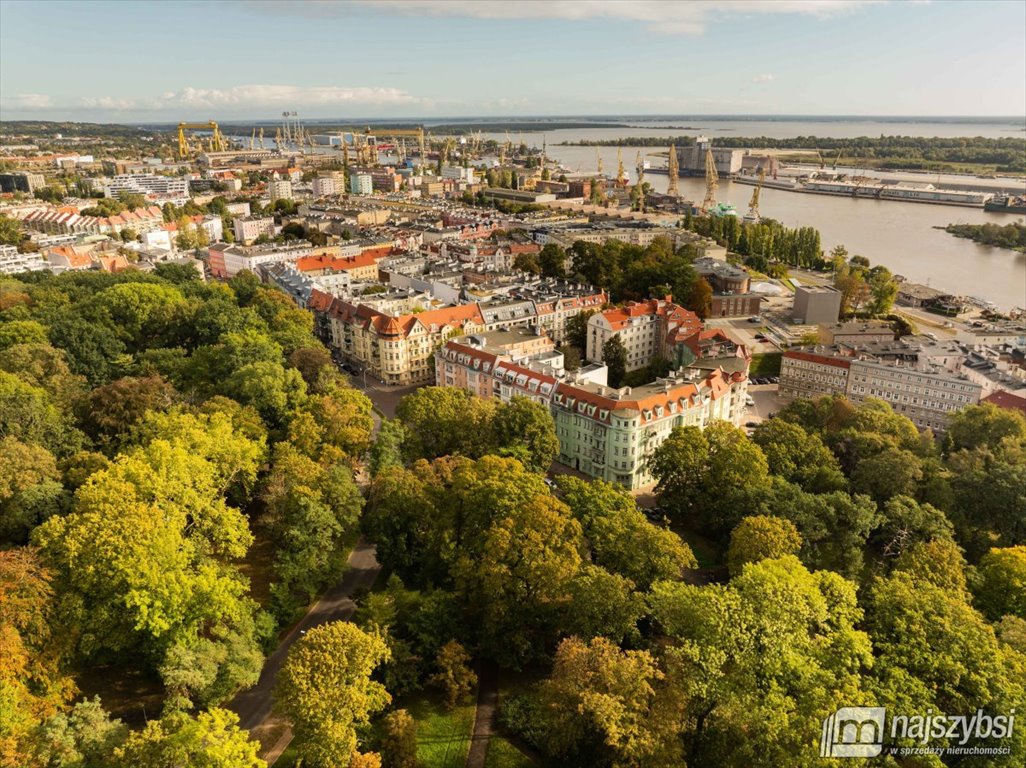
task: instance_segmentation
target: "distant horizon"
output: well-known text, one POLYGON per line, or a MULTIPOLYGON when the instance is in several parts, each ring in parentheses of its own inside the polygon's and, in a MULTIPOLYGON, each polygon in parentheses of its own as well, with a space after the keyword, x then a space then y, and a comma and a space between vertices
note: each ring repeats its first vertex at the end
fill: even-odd
MULTIPOLYGON (((922 122, 984 124, 1000 122, 1021 123, 1026 127, 1026 115, 1002 115, 854 114, 747 113, 616 113, 594 114, 564 113, 445 115, 345 116, 311 117, 298 116, 302 122, 311 124, 343 122, 358 123, 374 123, 419 122, 423 123, 472 122, 556 121, 605 122, 632 120, 656 121, 693 119, 731 121, 822 122, 851 122, 860 121, 887 122, 922 122)), ((98 125, 159 126, 178 124, 179 120, 106 120, 47 117, 48 118, 0 118, 0 123, 64 123, 98 125)), ((213 119, 223 125, 254 122, 276 123, 282 118, 278 115, 233 116, 219 120, 214 116, 201 117, 194 115, 187 120, 213 119)))

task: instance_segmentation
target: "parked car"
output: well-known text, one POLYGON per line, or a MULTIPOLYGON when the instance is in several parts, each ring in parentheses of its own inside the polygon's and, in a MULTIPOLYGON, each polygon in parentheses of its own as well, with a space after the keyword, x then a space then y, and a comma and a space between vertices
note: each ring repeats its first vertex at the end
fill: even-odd
POLYGON ((747 319, 747 322, 752 323, 761 323, 762 321, 760 316, 752 316, 747 319))
POLYGON ((745 426, 749 428, 753 428, 757 427, 759 423, 754 421, 750 421, 745 424, 745 426))
POLYGON ((746 395, 745 401, 745 405, 751 407, 753 407, 755 404, 754 400, 751 395, 746 395))

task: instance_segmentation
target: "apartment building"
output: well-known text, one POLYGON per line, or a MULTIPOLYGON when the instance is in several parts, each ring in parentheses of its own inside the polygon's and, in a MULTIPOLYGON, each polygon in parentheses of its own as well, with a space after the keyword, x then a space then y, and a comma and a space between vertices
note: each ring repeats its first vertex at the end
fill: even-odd
POLYGON ((0 274, 10 275, 25 272, 45 270, 50 268, 50 264, 40 252, 19 253, 16 246, 0 244, 0 274))
POLYGON ((932 363, 927 360, 878 359, 864 350, 857 352, 837 347, 817 347, 791 350, 784 353, 781 365, 779 393, 783 398, 814 398, 825 395, 842 395, 858 405, 870 398, 877 398, 888 402, 895 412, 906 416, 920 429, 945 430, 953 413, 969 405, 978 404, 984 393, 984 388, 964 375, 932 363))
POLYGON ((310 254, 313 247, 308 241, 293 241, 286 244, 271 243, 257 246, 243 246, 235 244, 215 243, 207 248, 207 261, 209 269, 214 276, 225 278, 231 278, 241 271, 248 270, 255 272, 263 265, 297 261, 310 254))
POLYGON ((42 174, 26 172, 18 173, 0 173, 0 192, 7 193, 21 192, 30 194, 45 186, 45 178, 42 174))
POLYGON ((51 234, 119 234, 124 228, 139 233, 165 226, 162 211, 157 205, 144 208, 138 208, 133 211, 126 211, 111 217, 82 216, 75 208, 50 208, 29 212, 22 220, 25 226, 34 230, 51 234))
POLYGON ((239 218, 235 218, 233 223, 235 240, 239 243, 247 244, 252 242, 262 235, 274 237, 274 217, 246 216, 239 218))
POLYGON ((271 202, 281 199, 288 200, 293 200, 293 188, 291 180, 287 179, 272 179, 268 184, 268 192, 271 202))
POLYGON ((323 197, 337 194, 338 189, 334 176, 322 176, 314 179, 312 183, 312 192, 315 197, 323 197))
POLYGON ((373 179, 370 173, 352 173, 350 176, 350 193, 357 195, 371 195, 373 192, 373 179))
POLYGON ((109 197, 117 197, 122 194, 141 194, 164 198, 187 198, 189 194, 189 180, 183 177, 141 173, 142 174, 124 174, 115 176, 108 181, 104 188, 104 196, 109 197))
POLYGON ((667 438, 674 427, 688 425, 704 428, 714 418, 740 423, 747 391, 747 368, 730 372, 717 367, 710 370, 685 369, 641 387, 608 388, 603 365, 570 378, 545 365, 545 337, 525 333, 504 348, 500 342, 514 334, 503 332, 451 339, 435 354, 435 384, 465 389, 484 399, 494 397, 507 401, 518 395, 549 406, 560 443, 559 461, 590 476, 636 489, 654 481, 646 463, 653 450, 667 438))
POLYGON ((429 382, 434 378, 430 363, 435 350, 452 336, 484 331, 484 319, 477 304, 453 306, 400 315, 389 315, 365 305, 334 299, 326 313, 332 346, 337 347, 345 358, 387 385, 400 386, 429 382))
POLYGON ((619 337, 627 353, 626 371, 641 369, 658 357, 672 358, 676 353, 676 344, 702 329, 702 323, 696 314, 673 303, 670 296, 663 299, 653 299, 643 302, 631 302, 624 306, 611 309, 592 315, 588 322, 586 357, 589 361, 603 362, 603 346, 614 336, 619 337))

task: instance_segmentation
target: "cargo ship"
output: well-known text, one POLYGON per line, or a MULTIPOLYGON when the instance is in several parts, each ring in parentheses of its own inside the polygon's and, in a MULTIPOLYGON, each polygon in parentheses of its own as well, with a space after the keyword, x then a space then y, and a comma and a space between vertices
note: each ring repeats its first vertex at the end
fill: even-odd
MULTIPOLYGON (((936 188, 932 185, 918 186, 884 183, 879 179, 867 177, 821 179, 812 177, 803 177, 772 182, 768 178, 763 186, 797 192, 848 197, 961 206, 983 208, 991 197, 990 193, 936 188)), ((730 177, 732 181, 754 185, 759 183, 756 178, 738 175, 730 177)))
POLYGON ((984 205, 984 210, 990 212, 996 212, 1026 214, 1026 196, 997 196, 987 201, 984 205))

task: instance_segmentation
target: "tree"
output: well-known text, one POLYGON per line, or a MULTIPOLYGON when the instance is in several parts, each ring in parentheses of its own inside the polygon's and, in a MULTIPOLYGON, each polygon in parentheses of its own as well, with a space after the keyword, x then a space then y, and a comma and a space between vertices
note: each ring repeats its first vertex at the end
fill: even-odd
POLYGON ((58 481, 61 477, 53 454, 40 446, 25 443, 13 437, 0 438, 0 541, 24 543, 28 534, 39 522, 59 510, 59 502, 63 489, 58 481))
POLYGON ((147 412, 168 410, 179 396, 174 387, 159 376, 124 377, 95 389, 89 394, 83 421, 84 428, 100 445, 112 448, 117 446, 120 440, 147 412))
POLYGON ((23 235, 20 222, 16 219, 10 217, 4 213, 0 213, 0 244, 17 246, 23 238, 23 235))
POLYGON ((99 697, 78 701, 69 711, 58 712, 47 719, 39 726, 31 737, 33 765, 56 766, 63 768, 106 768, 115 750, 128 736, 129 730, 120 720, 111 718, 101 705, 99 697))
POLYGON ((518 254, 514 258, 513 265, 515 269, 537 275, 542 274, 542 268, 538 258, 538 254, 527 252, 518 254))
POLYGON ((808 491, 818 493, 844 489, 847 485, 838 461, 818 435, 808 433, 801 426, 778 418, 764 421, 755 429, 752 438, 764 453, 771 474, 796 484, 808 491))
POLYGON ((876 316, 883 316, 890 312, 898 291, 898 285, 890 271, 885 266, 876 266, 869 271, 868 286, 871 298, 869 309, 870 313, 876 316))
POLYGON ((568 259, 565 250, 558 245, 553 243, 549 243, 543 246, 538 256, 538 263, 542 273, 545 277, 565 279, 567 276, 567 271, 566 267, 568 259))
POLYGON ((680 708, 675 717, 687 765, 713 765, 730 767, 791 765, 812 768, 822 762, 816 750, 809 748, 825 717, 847 702, 870 700, 861 678, 872 661, 872 645, 867 634, 855 628, 863 615, 857 603, 855 585, 828 571, 810 573, 793 555, 749 564, 726 585, 701 587, 671 582, 656 583, 649 599, 653 617, 671 644, 666 663, 667 684, 680 708))
POLYGON ((497 407, 492 418, 493 443, 500 451, 521 459, 525 467, 534 471, 546 472, 559 451, 559 443, 551 413, 547 406, 525 397, 517 396, 497 407))
POLYGON ((351 623, 338 621, 312 628, 293 645, 282 667, 275 693, 276 706, 291 722, 298 752, 306 764, 317 768, 347 765, 357 750, 357 728, 368 723, 371 715, 387 706, 391 699, 384 686, 372 680, 371 676, 376 667, 390 658, 387 645, 380 636, 364 632, 351 623))
POLYGON ((950 454, 962 450, 972 450, 986 446, 997 446, 1006 438, 1011 438, 1019 444, 1026 444, 1026 417, 1016 411, 999 408, 989 403, 984 403, 979 405, 969 406, 954 413, 945 435, 945 451, 950 454))
POLYGON ((717 421, 708 425, 704 431, 695 426, 675 427, 669 437, 653 451, 649 463, 652 473, 658 480, 657 490, 661 499, 667 502, 675 515, 683 519, 695 515, 711 533, 724 537, 740 520, 755 509, 760 501, 771 490, 767 461, 760 448, 747 437, 743 431, 726 422, 717 421))
POLYGON ((188 766, 192 768, 260 768, 266 763, 258 757, 259 743, 249 738, 249 734, 238 727, 238 716, 227 710, 215 708, 195 715, 175 714, 148 723, 143 730, 131 733, 125 743, 114 751, 113 768, 166 768, 170 766, 188 766))
POLYGON ((455 707, 457 703, 467 700, 477 686, 478 678, 469 665, 471 658, 462 645, 455 640, 451 640, 440 648, 436 657, 435 664, 438 671, 431 677, 429 682, 442 690, 449 708, 455 707))
POLYGON ((921 503, 907 496, 900 495, 890 498, 881 508, 882 518, 880 525, 873 533, 874 544, 884 558, 893 558, 899 556, 909 547, 915 544, 928 542, 936 539, 953 540, 954 536, 953 526, 943 512, 927 503, 921 503))
POLYGON ((406 448, 410 458, 434 458, 458 453, 472 457, 481 456, 490 445, 491 421, 496 405, 491 401, 481 399, 462 389, 429 386, 421 388, 402 398, 396 409, 396 417, 407 429, 406 448))
POLYGON ((598 310, 590 309, 592 310, 584 310, 568 318, 566 322, 566 340, 568 344, 574 347, 583 354, 587 347, 587 335, 588 321, 591 316, 595 314, 598 310))
POLYGON ((243 366, 234 372, 224 383, 225 393, 245 404, 254 406, 269 425, 279 427, 285 425, 289 413, 302 404, 306 397, 306 385, 297 369, 286 369, 280 363, 264 362, 255 362, 243 366))
POLYGON ((609 386, 616 388, 620 386, 627 369, 627 353, 622 341, 618 335, 613 335, 602 345, 602 360, 608 368, 608 378, 609 386))
POLYGON ((381 425, 371 448, 369 458, 369 468, 372 476, 377 476, 381 471, 390 467, 401 467, 403 463, 404 445, 406 438, 406 429, 402 422, 395 419, 382 419, 381 425))
POLYGON ((979 566, 980 582, 976 590, 977 603, 981 611, 995 622, 1007 614, 1026 620, 1026 545, 1007 548, 994 548, 982 558, 979 566))
POLYGON ((398 709, 385 716, 381 748, 381 768, 418 768, 419 764, 417 757, 417 723, 406 709, 398 709))
POLYGON ((742 568, 745 564, 788 555, 797 555, 801 548, 802 542, 800 534, 791 522, 782 518, 757 515, 743 518, 731 533, 730 543, 727 555, 727 563, 730 574, 735 576, 741 573, 742 568))
POLYGON ((622 651, 606 638, 593 638, 587 644, 573 637, 561 642, 557 650, 551 675, 538 687, 542 740, 547 753, 568 764, 596 766, 645 766, 666 765, 663 761, 675 752, 670 735, 659 731, 666 718, 660 709, 659 688, 664 676, 653 657, 646 651, 622 651))
POLYGON ((713 292, 710 284, 705 278, 700 277, 692 283, 691 288, 685 299, 685 306, 696 313, 703 320, 709 317, 711 313, 711 305, 713 292))
POLYGON ((9 320, 0 325, 0 350, 5 350, 15 345, 26 344, 45 344, 48 340, 46 327, 34 320, 9 320))

